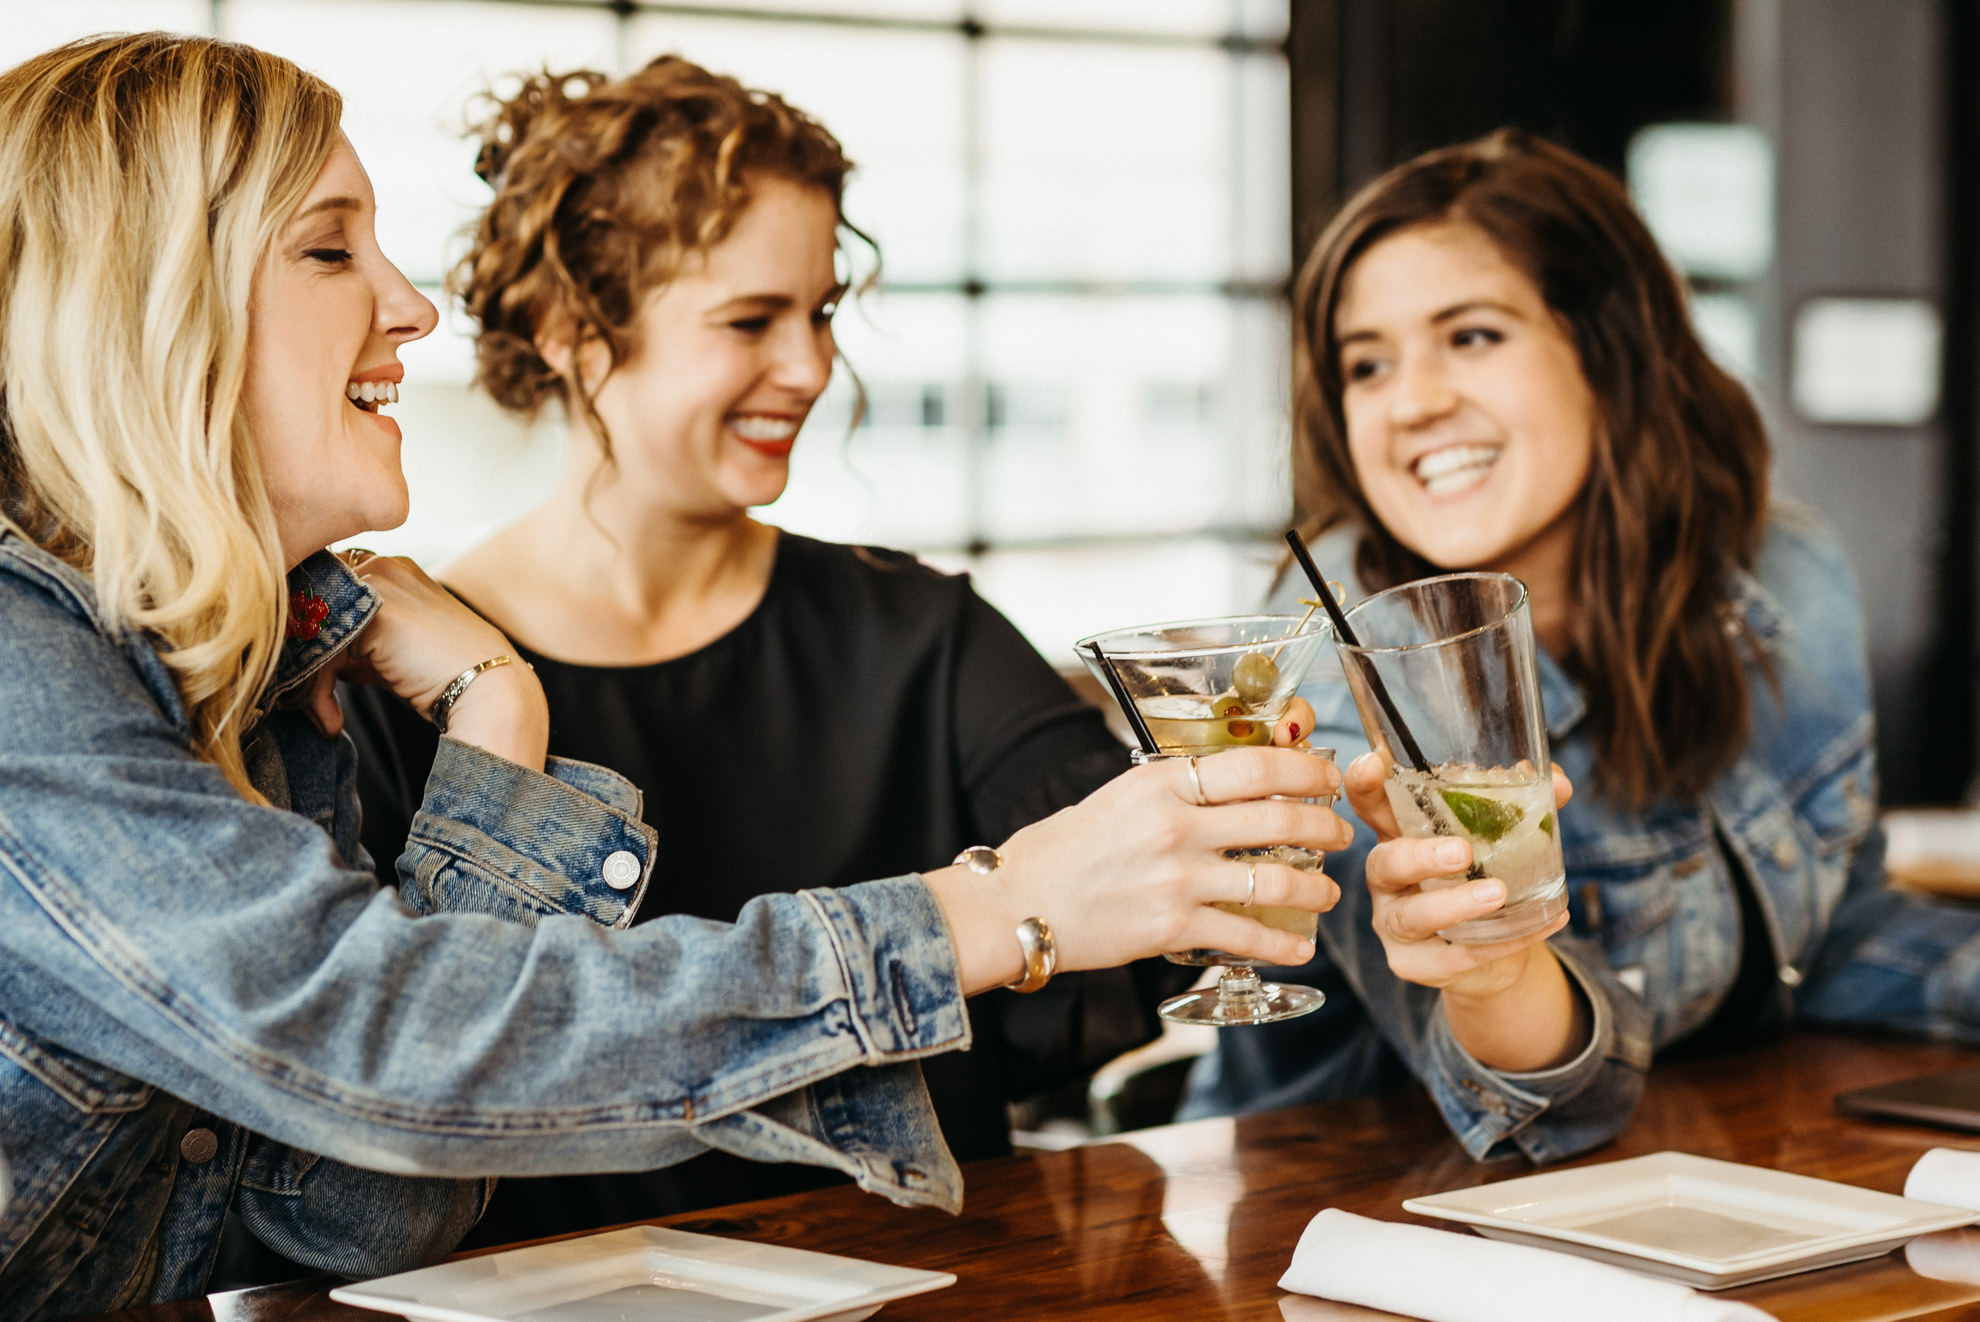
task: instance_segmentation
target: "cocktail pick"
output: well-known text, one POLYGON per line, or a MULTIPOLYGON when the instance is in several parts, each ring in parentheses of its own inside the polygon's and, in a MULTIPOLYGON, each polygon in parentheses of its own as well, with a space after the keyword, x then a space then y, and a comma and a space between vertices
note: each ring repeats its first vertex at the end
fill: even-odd
MULTIPOLYGON (((1288 529, 1285 538, 1302 570, 1313 586, 1320 603, 1326 610, 1339 638, 1352 648, 1361 646, 1326 581, 1317 569, 1302 538, 1296 529, 1288 529)), ((1403 721, 1380 675, 1370 666, 1363 670, 1376 700, 1402 744, 1406 754, 1417 771, 1427 775, 1432 772, 1419 746, 1403 721)))
POLYGON ((1110 661, 1097 643, 1088 643, 1088 650, 1122 710, 1137 741, 1146 754, 1155 755, 1161 750, 1137 707, 1130 697, 1110 661))

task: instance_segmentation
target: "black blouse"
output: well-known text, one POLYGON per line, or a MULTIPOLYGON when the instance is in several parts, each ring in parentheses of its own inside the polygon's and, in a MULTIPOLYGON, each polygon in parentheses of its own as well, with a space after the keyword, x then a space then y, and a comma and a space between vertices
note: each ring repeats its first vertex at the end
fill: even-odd
MULTIPOLYGON (((635 922, 674 912, 730 922, 755 895, 883 878, 945 865, 967 844, 1000 842, 1021 827, 1076 801, 1127 767, 1127 756, 1101 720, 964 577, 940 574, 907 555, 782 535, 765 598, 737 628, 693 654, 651 665, 620 667, 574 665, 517 649, 535 667, 549 699, 551 753, 613 767, 644 791, 644 819, 659 832, 659 861, 635 922)), ((1154 1005, 1181 972, 1155 962, 1124 971, 1061 977, 1032 997, 999 991, 972 999, 973 1049, 922 1062, 944 1134, 959 1161, 1009 1152, 1005 1104, 1072 1078, 1155 1036, 1154 1005)), ((763 1166, 713 1152, 656 1173, 507 1180, 469 1243, 500 1243, 837 1183, 839 1176, 806 1166, 763 1166)), ((365 844, 389 885, 437 745, 433 727, 381 689, 342 690, 349 731, 358 745, 365 844)))

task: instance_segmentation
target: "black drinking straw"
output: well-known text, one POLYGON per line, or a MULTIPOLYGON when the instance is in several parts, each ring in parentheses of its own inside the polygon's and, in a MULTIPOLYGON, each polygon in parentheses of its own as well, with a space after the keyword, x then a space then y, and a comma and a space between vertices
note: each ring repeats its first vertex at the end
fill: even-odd
MULTIPOLYGON (((1302 570, 1312 584, 1340 639, 1350 647, 1361 646, 1327 584, 1314 563, 1297 529, 1288 529, 1285 538, 1302 570)), ((1395 706, 1383 680, 1371 662, 1364 670, 1375 698, 1404 747, 1405 752, 1417 771, 1430 775, 1430 767, 1395 706)))
POLYGON ((1088 644, 1088 650, 1121 708, 1142 750, 1149 755, 1157 755, 1160 750, 1138 709, 1131 699, 1118 675, 1096 641, 1088 644))

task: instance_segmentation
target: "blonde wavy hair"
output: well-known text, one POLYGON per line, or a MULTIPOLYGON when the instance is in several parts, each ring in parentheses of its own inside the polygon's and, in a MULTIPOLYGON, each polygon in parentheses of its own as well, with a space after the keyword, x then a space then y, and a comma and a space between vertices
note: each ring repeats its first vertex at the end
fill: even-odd
POLYGON ((188 709, 195 754, 217 765, 242 796, 258 800, 243 766, 242 737, 278 661, 286 619, 285 565, 262 475, 242 413, 251 285, 260 259, 302 200, 338 140, 342 100, 331 87, 287 61, 240 44, 152 33, 88 38, 44 53, 0 74, 0 495, 6 515, 37 543, 90 576, 105 617, 156 639, 188 709))

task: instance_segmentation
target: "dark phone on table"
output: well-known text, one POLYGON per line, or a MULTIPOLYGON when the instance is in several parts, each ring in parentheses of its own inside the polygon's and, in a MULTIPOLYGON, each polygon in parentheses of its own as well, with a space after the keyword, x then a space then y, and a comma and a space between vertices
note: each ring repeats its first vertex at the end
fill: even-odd
POLYGON ((1955 1071, 1932 1074, 1841 1093, 1834 1099, 1837 1109, 1846 1114, 1896 1120, 1969 1131, 1980 1131, 1980 1066, 1955 1071))

